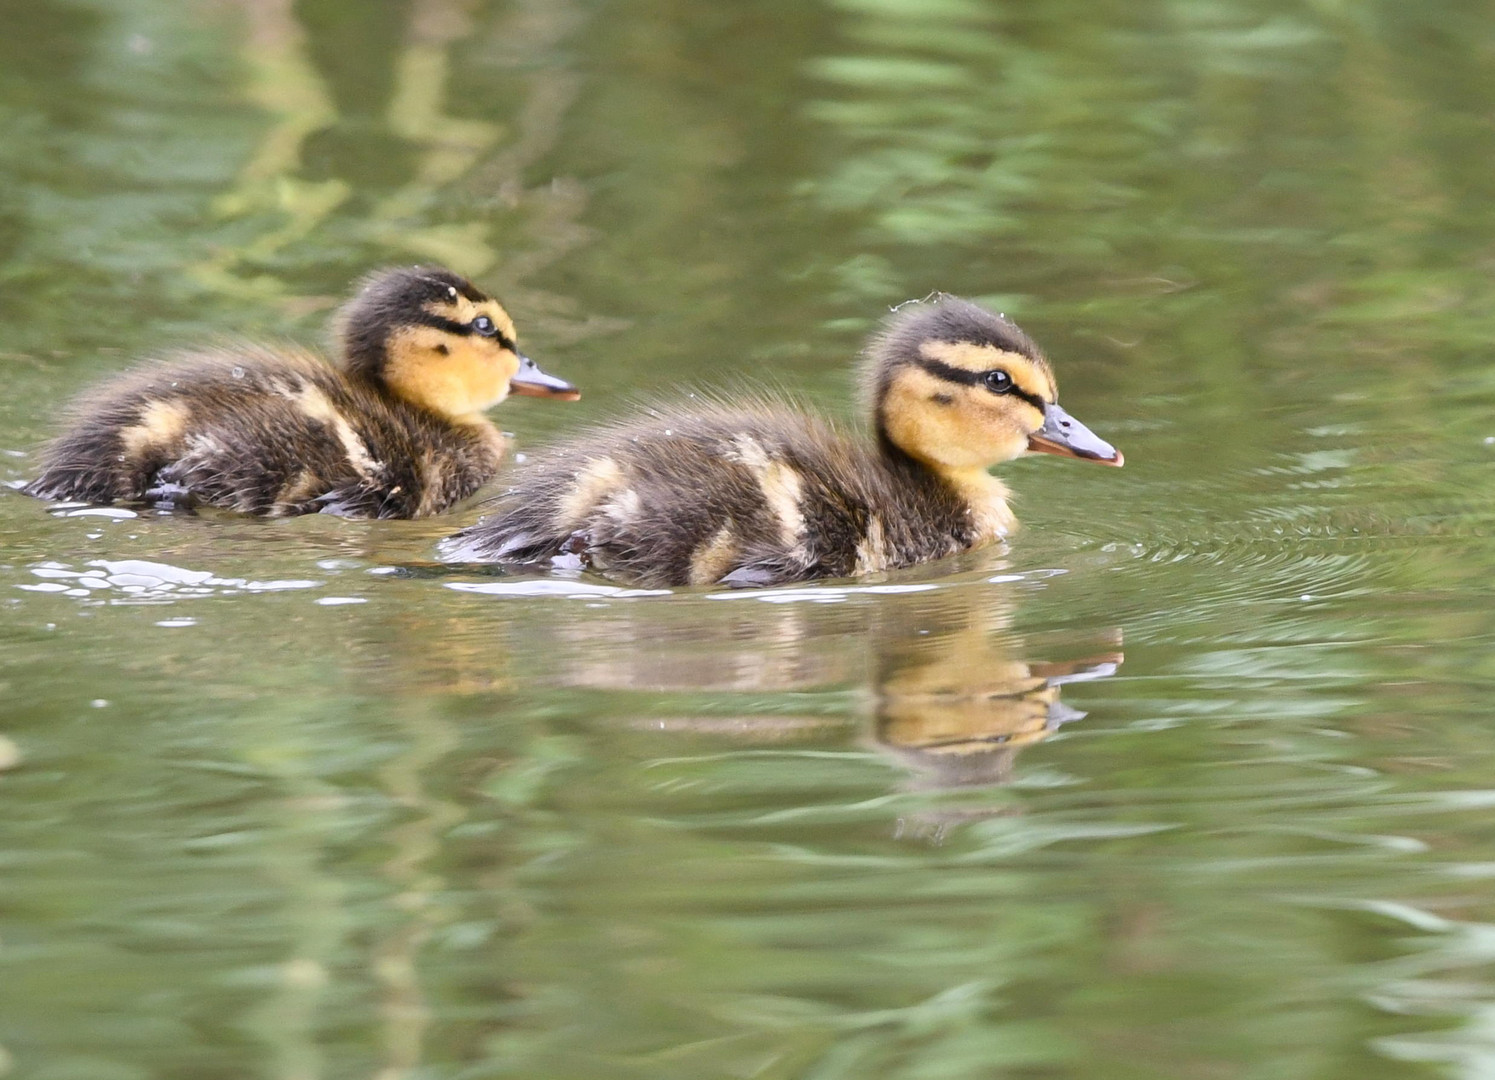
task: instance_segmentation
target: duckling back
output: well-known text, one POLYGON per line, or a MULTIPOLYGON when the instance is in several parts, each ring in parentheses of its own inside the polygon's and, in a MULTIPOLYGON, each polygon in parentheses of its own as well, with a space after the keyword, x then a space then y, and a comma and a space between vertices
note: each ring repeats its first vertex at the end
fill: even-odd
POLYGON ((817 417, 765 404, 740 408, 713 406, 658 411, 644 421, 605 429, 542 456, 524 469, 496 514, 451 537, 442 548, 450 561, 547 562, 568 557, 613 576, 650 586, 701 584, 756 585, 872 572, 943 556, 976 543, 976 527, 960 495, 916 463, 870 451, 817 417))
POLYGON ((67 429, 43 451, 43 473, 24 490, 38 497, 96 502, 136 501, 205 504, 251 514, 285 516, 320 510, 367 517, 415 517, 433 513, 472 493, 495 472, 503 453, 503 438, 487 423, 455 424, 337 372, 311 354, 249 347, 187 355, 127 373, 86 394, 74 405, 67 429))

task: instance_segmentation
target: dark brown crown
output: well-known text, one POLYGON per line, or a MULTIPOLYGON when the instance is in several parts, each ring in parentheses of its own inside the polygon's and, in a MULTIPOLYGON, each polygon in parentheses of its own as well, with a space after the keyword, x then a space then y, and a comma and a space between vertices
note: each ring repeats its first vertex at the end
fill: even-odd
POLYGON ((1049 365, 1036 343, 1012 321, 965 299, 947 293, 934 293, 927 299, 902 303, 889 314, 865 350, 863 377, 870 404, 875 407, 885 395, 893 374, 901 365, 919 363, 921 346, 930 342, 964 343, 990 347, 1028 357, 1047 372, 1049 365))
POLYGON ((357 295, 340 310, 335 323, 343 351, 346 368, 351 373, 379 378, 388 359, 387 345, 392 333, 402 327, 417 325, 443 325, 428 309, 429 305, 450 304, 460 296, 476 303, 491 298, 465 278, 441 267, 417 266, 379 270, 364 278, 357 295))

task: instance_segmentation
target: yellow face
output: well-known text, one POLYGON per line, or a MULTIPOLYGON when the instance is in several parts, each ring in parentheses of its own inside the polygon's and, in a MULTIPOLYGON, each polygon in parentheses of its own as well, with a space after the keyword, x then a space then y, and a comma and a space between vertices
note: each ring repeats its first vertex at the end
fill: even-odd
POLYGON ((882 424, 890 439, 906 453, 929 466, 947 470, 982 469, 1017 457, 1029 450, 1029 440, 1045 423, 1045 405, 1055 401, 1058 392, 1048 367, 1021 354, 981 344, 927 340, 919 345, 918 355, 894 369, 882 401, 882 424))
POLYGON ((406 325, 395 330, 386 343, 387 359, 382 379, 397 395, 450 418, 474 417, 504 400, 521 366, 513 322, 502 306, 493 299, 470 300, 453 289, 450 299, 425 303, 424 312, 443 325, 406 325))

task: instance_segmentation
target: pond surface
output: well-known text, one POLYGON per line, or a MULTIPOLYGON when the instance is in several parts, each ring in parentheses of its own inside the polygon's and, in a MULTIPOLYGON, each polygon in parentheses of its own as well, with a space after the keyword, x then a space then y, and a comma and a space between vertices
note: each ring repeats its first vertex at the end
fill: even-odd
POLYGON ((317 341, 330 308, 360 273, 394 261, 445 260, 504 296, 532 356, 586 390, 577 407, 516 400, 499 414, 523 448, 679 387, 769 382, 850 417, 849 361, 882 310, 936 288, 979 297, 1017 317, 1054 357, 1068 410, 1126 451, 1125 471, 1041 458, 1005 467, 1026 527, 1007 546, 868 581, 749 593, 641 593, 604 581, 443 572, 429 566, 435 540, 480 510, 425 524, 146 516, 51 507, 0 488, 0 1074, 43 1080, 402 1078, 1385 1078, 1495 1076, 1495 168, 1495 20, 1488 4, 911 0, 509 0, 0 0, 0 481, 25 479, 66 398, 142 354, 229 335, 317 341))

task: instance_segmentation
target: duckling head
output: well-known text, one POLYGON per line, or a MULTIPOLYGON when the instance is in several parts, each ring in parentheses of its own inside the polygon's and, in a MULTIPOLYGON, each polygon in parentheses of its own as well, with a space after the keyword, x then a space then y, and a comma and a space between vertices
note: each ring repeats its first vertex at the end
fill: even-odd
POLYGON ((1029 452, 1051 453, 1121 467, 1124 456, 1057 405, 1057 386, 1050 366, 1036 344, 1011 321, 963 299, 939 293, 931 299, 898 306, 868 347, 864 372, 880 437, 923 464, 942 472, 979 471, 1029 452))
POLYGON ((513 321, 500 303, 457 274, 438 267, 408 267, 377 272, 364 281, 358 294, 341 311, 336 322, 349 375, 368 379, 399 397, 450 418, 472 418, 500 402, 511 393, 575 401, 581 395, 573 385, 545 373, 518 350, 513 321))

